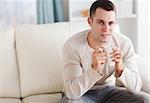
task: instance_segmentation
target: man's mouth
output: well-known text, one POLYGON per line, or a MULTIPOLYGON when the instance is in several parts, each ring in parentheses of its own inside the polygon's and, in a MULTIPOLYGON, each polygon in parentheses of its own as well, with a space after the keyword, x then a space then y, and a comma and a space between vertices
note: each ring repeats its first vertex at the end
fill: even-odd
POLYGON ((111 35, 109 34, 101 34, 102 37, 105 37, 111 35))

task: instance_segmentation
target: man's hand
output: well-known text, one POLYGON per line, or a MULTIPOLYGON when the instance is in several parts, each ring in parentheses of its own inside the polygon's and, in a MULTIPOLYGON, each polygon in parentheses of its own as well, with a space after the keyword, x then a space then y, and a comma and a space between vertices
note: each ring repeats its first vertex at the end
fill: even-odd
POLYGON ((119 49, 115 47, 114 49, 113 47, 112 57, 112 61, 116 62, 115 63, 115 75, 116 77, 120 77, 122 73, 123 70, 122 57, 120 49, 119 49))
POLYGON ((102 48, 98 47, 96 48, 95 49, 92 56, 92 68, 97 71, 101 69, 102 63, 103 65, 106 61, 106 54, 102 48))

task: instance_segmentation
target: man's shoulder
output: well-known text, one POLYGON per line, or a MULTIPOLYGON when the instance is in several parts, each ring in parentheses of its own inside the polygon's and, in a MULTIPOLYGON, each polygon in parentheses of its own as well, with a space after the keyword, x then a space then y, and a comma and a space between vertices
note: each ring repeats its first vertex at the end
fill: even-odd
POLYGON ((126 36, 126 35, 119 33, 120 34, 114 34, 113 37, 112 35, 113 43, 117 46, 123 51, 126 49, 124 48, 128 48, 128 49, 134 46, 133 45, 133 44, 129 37, 126 36))
POLYGON ((130 38, 125 35, 121 33, 114 33, 112 37, 115 41, 123 42, 130 41, 130 38))

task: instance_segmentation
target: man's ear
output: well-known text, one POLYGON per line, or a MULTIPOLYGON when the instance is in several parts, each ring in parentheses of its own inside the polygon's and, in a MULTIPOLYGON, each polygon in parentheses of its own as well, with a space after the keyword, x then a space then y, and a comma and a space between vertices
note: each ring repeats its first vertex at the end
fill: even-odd
POLYGON ((92 27, 92 24, 93 22, 91 17, 88 17, 87 21, 88 21, 89 26, 92 27))

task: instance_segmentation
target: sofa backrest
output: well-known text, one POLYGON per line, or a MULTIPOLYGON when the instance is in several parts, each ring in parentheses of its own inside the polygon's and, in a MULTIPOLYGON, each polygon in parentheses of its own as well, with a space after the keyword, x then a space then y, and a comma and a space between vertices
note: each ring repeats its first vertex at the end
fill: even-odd
POLYGON ((66 39, 68 38, 76 32, 84 30, 88 28, 88 25, 85 25, 86 22, 82 24, 81 22, 71 23, 64 22, 64 23, 45 24, 43 25, 20 25, 16 27, 15 34, 16 46, 18 61, 19 66, 20 76, 21 94, 23 98, 30 95, 46 93, 53 93, 62 92, 63 87, 62 74, 62 61, 61 63, 62 57, 62 47, 66 39))
POLYGON ((10 28, 0 28, 0 97, 12 97, 19 98, 20 96, 19 82, 19 78, 18 78, 19 76, 16 58, 15 48, 14 41, 14 30, 10 28))
POLYGON ((150 63, 148 61, 144 61, 146 60, 140 57, 141 56, 136 55, 136 60, 140 75, 141 75, 142 83, 142 91, 144 91, 150 94, 150 86, 149 83, 150 85, 150 80, 149 76, 150 72, 150 63))

